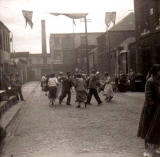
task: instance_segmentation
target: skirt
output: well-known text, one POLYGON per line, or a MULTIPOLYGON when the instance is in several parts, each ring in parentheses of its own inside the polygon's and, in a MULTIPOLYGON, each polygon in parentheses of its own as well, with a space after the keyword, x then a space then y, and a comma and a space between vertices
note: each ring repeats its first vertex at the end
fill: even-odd
POLYGON ((48 97, 51 99, 56 99, 57 95, 57 87, 55 86, 51 87, 49 87, 49 93, 48 97))
POLYGON ((84 102, 84 104, 87 100, 87 92, 85 91, 78 91, 77 90, 76 95, 77 102, 81 102, 79 103, 84 102))
POLYGON ((108 97, 113 97, 113 89, 111 84, 106 84, 104 91, 104 95, 108 97))

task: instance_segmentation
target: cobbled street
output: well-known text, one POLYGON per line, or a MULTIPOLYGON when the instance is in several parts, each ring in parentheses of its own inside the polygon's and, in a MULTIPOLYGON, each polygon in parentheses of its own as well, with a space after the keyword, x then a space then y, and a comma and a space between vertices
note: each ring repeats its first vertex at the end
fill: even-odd
MULTIPOLYGON (((72 92, 72 106, 67 106, 65 101, 60 105, 56 102, 57 106, 53 109, 49 107, 49 101, 45 93, 41 91, 40 82, 32 82, 27 84, 23 91, 26 101, 27 102, 22 103, 22 107, 19 113, 8 128, 8 136, 2 153, 2 157, 9 157, 13 154, 13 157, 137 157, 142 156, 144 149, 143 141, 136 137, 139 119, 144 99, 143 94, 131 93, 128 94, 124 93, 116 93, 113 100, 109 103, 103 102, 104 105, 98 106, 94 98, 92 100, 92 105, 77 110, 75 100, 75 94, 72 92)), ((104 100, 104 98, 101 94, 102 100, 104 100)))

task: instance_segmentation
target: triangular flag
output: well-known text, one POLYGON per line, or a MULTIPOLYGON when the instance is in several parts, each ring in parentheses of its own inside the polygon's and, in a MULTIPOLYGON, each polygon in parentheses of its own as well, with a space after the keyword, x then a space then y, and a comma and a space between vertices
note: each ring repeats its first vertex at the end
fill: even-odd
POLYGON ((114 25, 115 25, 116 17, 116 12, 111 12, 111 20, 114 25))
POLYGON ((116 12, 106 12, 105 15, 105 22, 107 27, 109 27, 111 23, 115 24, 116 16, 116 12))
POLYGON ((33 25, 32 19, 33 11, 30 11, 22 10, 23 15, 26 21, 26 27, 28 22, 28 24, 29 24, 32 29, 33 25))

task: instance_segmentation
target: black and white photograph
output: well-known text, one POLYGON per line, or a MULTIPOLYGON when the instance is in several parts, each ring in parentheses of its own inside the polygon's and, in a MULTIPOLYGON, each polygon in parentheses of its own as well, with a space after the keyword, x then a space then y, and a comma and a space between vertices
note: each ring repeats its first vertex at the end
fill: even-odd
POLYGON ((160 157, 160 0, 52 0, 0 0, 0 157, 160 157))

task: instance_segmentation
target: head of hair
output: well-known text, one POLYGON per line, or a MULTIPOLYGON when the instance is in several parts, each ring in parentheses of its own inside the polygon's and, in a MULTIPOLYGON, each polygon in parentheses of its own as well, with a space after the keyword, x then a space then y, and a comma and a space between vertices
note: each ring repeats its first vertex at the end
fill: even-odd
POLYGON ((59 75, 63 75, 63 72, 59 72, 59 75))
POLYGON ((77 78, 81 78, 83 76, 81 74, 77 74, 77 78))
POLYGON ((151 73, 152 75, 156 75, 160 70, 160 64, 154 64, 151 69, 151 73))
POLYGON ((109 75, 108 72, 105 72, 105 76, 109 75))
POLYGON ((97 72, 94 70, 91 71, 93 75, 94 74, 97 72))
POLYGON ((71 76, 71 73, 69 72, 66 73, 67 76, 71 76))
POLYGON ((50 76, 51 78, 55 77, 55 74, 53 72, 50 76))

